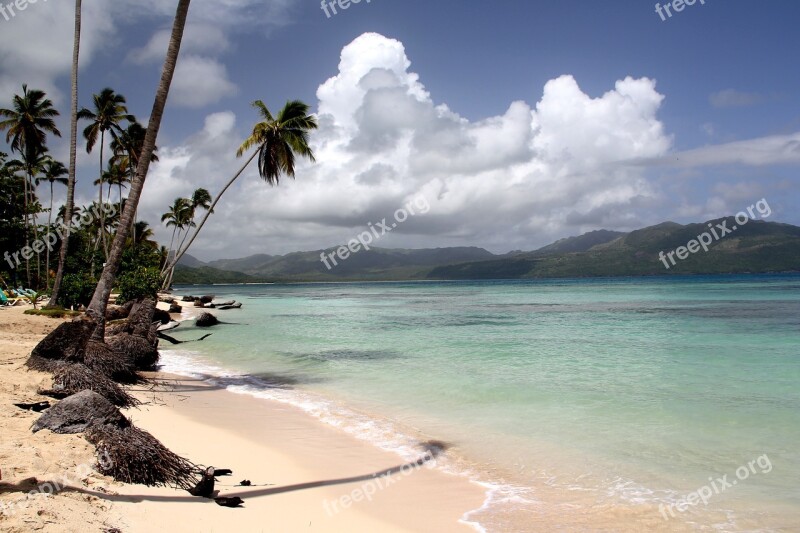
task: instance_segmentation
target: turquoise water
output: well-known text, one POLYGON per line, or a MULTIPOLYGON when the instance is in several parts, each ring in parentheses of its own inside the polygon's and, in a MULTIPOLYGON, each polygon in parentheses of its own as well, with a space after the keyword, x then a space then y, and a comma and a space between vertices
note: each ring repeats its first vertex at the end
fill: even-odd
MULTIPOLYGON (((214 372, 260 378, 228 383, 286 401, 295 401, 329 422, 343 425, 385 446, 402 446, 398 434, 439 439, 455 445, 451 468, 466 471, 498 488, 492 503, 496 510, 539 505, 568 494, 606 509, 626 508, 654 514, 653 506, 673 503, 726 474, 734 480, 737 468, 761 458, 737 484, 674 519, 725 530, 789 527, 800 530, 800 286, 800 276, 761 276, 533 281, 273 285, 193 287, 176 292, 244 301, 244 311, 221 311, 216 314, 225 322, 208 340, 164 353, 167 370, 218 367, 214 372)), ((181 327, 175 337, 197 337, 197 330, 181 327)))

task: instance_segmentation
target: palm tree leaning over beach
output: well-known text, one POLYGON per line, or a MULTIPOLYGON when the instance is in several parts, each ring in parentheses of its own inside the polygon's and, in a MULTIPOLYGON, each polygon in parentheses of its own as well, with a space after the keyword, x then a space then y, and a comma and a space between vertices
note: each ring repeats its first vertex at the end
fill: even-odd
MULTIPOLYGON (((36 179, 36 184, 38 185, 43 182, 48 182, 50 186, 50 201, 48 215, 48 222, 47 224, 48 232, 52 232, 52 213, 53 209, 54 183, 68 185, 69 180, 63 176, 68 175, 68 169, 61 163, 50 158, 44 164, 42 177, 36 179)), ((46 289, 50 290, 50 246, 46 247, 46 267, 45 271, 46 277, 46 289)))
POLYGON ((105 315, 109 299, 121 262, 123 253, 146 179, 151 161, 179 54, 188 12, 191 0, 179 0, 168 49, 150 118, 135 178, 132 183, 110 251, 109 256, 88 308, 87 315, 95 321, 97 326, 93 334, 93 339, 103 341, 105 331, 105 315))
POLYGON ((76 178, 77 135, 78 91, 78 68, 80 44, 82 0, 75 0, 75 19, 72 68, 71 75, 71 114, 70 137, 70 152, 69 171, 65 209, 64 222, 68 229, 62 237, 58 268, 47 307, 56 307, 63 278, 69 240, 69 235, 72 224, 72 217, 74 209, 74 194, 76 178))
MULTIPOLYGON (((125 97, 116 93, 110 88, 105 88, 100 93, 93 96, 94 110, 83 108, 78 112, 78 119, 89 120, 90 124, 84 129, 83 134, 87 144, 86 148, 87 154, 91 152, 99 137, 100 141, 100 151, 99 197, 98 203, 103 206, 104 162, 103 156, 106 131, 116 140, 123 130, 120 125, 122 121, 135 122, 135 116, 128 114, 125 97)), ((107 259, 109 251, 105 232, 102 230, 98 238, 102 242, 104 252, 107 259)), ((104 216, 101 210, 101 228, 105 226, 102 220, 104 216)))
POLYGON ((255 125, 251 135, 242 143, 237 152, 237 157, 241 157, 253 147, 257 148, 242 167, 225 186, 213 202, 187 244, 178 251, 170 262, 170 269, 174 268, 192 244, 222 196, 258 155, 258 169, 260 177, 270 185, 277 185, 282 174, 295 178, 295 154, 308 158, 312 162, 316 161, 308 142, 309 131, 316 129, 318 125, 315 117, 308 114, 310 107, 306 104, 297 100, 287 102, 275 118, 260 99, 251 104, 258 110, 262 120, 255 125))
MULTIPOLYGON (((60 137, 62 133, 57 129, 54 118, 60 115, 42 90, 30 89, 24 83, 22 95, 15 95, 13 99, 13 105, 11 109, 0 109, 0 117, 5 119, 0 122, 0 131, 7 131, 6 142, 10 144, 12 152, 18 153, 27 164, 27 168, 25 200, 28 201, 27 185, 33 181, 33 177, 30 173, 33 161, 37 160, 46 147, 47 133, 60 137)), ((25 212, 26 236, 26 246, 30 245, 28 213, 27 208, 25 212)), ((29 261, 26 260, 27 280, 30 288, 31 280, 29 261)))

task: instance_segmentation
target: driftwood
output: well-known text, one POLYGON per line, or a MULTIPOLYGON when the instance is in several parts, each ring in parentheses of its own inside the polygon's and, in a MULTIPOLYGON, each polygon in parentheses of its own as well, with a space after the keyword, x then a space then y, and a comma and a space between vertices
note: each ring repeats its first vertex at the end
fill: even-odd
POLYGON ((169 336, 162 332, 158 332, 157 334, 159 338, 166 340, 172 344, 176 345, 185 343, 189 342, 193 342, 202 341, 213 334, 208 334, 204 335, 198 339, 183 341, 181 341, 169 336))
POLYGON ((69 364, 62 367, 54 373, 53 384, 49 390, 40 390, 39 394, 55 398, 62 399, 86 390, 94 391, 119 407, 129 407, 138 405, 140 402, 122 389, 119 385, 106 376, 97 373, 82 364, 69 364))
POLYGON ((239 497, 218 497, 213 499, 219 506, 234 508, 238 507, 245 502, 239 497))
POLYGON ((87 440, 95 445, 98 457, 103 459, 98 461, 98 471, 121 482, 151 486, 168 486, 188 490, 195 485, 195 477, 198 467, 190 461, 177 455, 168 449, 149 433, 134 426, 120 427, 104 425, 91 427, 86 434, 87 440))
POLYGON ((12 404, 15 406, 26 411, 41 412, 51 407, 50 401, 41 401, 43 402, 29 403, 18 403, 12 404))
POLYGON ((232 475, 232 470, 228 469, 215 469, 214 472, 214 476, 225 476, 232 475))
POLYGON ((235 304, 228 305, 224 305, 219 307, 220 311, 221 310, 240 309, 242 307, 242 303, 233 303, 235 304))
POLYGON ((85 390, 61 401, 46 411, 34 424, 32 428, 34 433, 44 429, 48 429, 56 433, 65 434, 81 433, 94 426, 110 425, 123 426, 128 424, 127 420, 111 402, 96 392, 85 390))
POLYGON ((202 473, 202 479, 194 486, 187 491, 194 496, 210 498, 214 495, 215 479, 214 475, 215 471, 214 467, 209 467, 202 473))

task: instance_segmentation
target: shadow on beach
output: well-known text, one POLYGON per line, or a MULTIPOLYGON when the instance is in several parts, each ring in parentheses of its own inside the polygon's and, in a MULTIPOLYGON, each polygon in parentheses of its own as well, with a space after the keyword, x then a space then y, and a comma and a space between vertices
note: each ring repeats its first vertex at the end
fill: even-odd
MULTIPOLYGON (((249 499, 323 487, 365 482, 419 468, 435 458, 439 451, 436 446, 432 446, 426 456, 415 461, 389 468, 369 474, 351 477, 302 483, 277 487, 265 488, 254 490, 242 490, 229 493, 225 491, 225 496, 231 497, 238 496, 244 499, 249 499)), ((132 502, 137 503, 143 501, 181 503, 213 503, 212 499, 201 498, 189 495, 140 495, 110 494, 80 487, 64 486, 60 492, 76 492, 115 502, 132 502)))

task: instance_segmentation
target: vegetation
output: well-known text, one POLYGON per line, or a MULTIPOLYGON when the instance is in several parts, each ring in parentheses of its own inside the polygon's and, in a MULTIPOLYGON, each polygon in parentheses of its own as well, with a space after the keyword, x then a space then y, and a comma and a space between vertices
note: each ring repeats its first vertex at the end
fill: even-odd
POLYGON ((28 315, 43 316, 54 318, 74 317, 79 315, 81 312, 66 309, 59 307, 49 307, 42 309, 29 309, 24 311, 24 314, 28 315))

